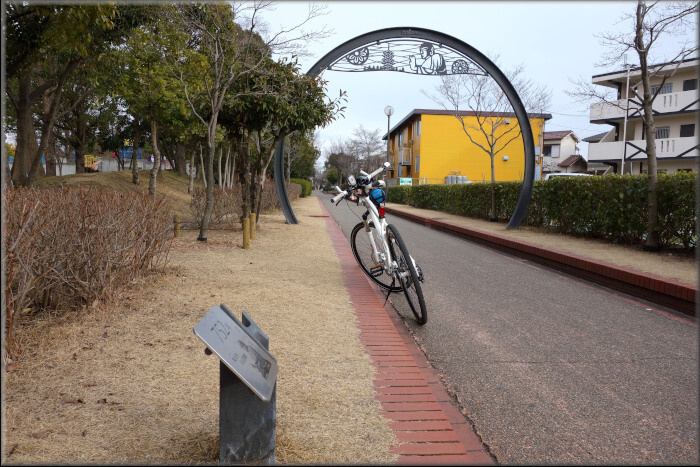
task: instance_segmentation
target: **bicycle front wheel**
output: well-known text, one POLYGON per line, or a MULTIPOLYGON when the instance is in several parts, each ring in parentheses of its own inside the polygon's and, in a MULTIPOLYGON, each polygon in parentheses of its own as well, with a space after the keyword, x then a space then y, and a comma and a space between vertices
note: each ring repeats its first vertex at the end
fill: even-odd
POLYGON ((404 242, 395 226, 389 224, 387 228, 387 237, 391 254, 397 264, 397 275, 410 308, 419 324, 424 325, 427 321, 427 312, 424 298, 418 274, 404 242))
POLYGON ((393 279, 386 272, 374 252, 367 234, 373 236, 375 244, 379 248, 381 248, 382 242, 379 233, 371 221, 368 224, 370 231, 366 233, 364 221, 354 226, 350 236, 351 248, 354 256, 358 264, 364 273, 375 283, 382 288, 394 292, 399 292, 403 290, 399 283, 395 283, 392 287, 393 279))

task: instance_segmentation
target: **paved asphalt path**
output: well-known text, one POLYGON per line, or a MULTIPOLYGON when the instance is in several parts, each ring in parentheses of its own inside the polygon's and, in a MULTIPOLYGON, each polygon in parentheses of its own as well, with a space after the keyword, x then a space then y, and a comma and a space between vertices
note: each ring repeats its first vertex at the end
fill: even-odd
MULTIPOLYGON (((428 323, 422 327, 416 324, 401 295, 393 296, 395 305, 437 373, 461 404, 483 441, 500 464, 698 464, 698 324, 660 312, 656 307, 532 263, 491 250, 447 234, 389 215, 387 221, 397 226, 410 252, 426 276, 423 288, 428 310, 428 323)), ((343 200, 338 207, 330 204, 331 195, 316 191, 347 237, 364 210, 343 200)))

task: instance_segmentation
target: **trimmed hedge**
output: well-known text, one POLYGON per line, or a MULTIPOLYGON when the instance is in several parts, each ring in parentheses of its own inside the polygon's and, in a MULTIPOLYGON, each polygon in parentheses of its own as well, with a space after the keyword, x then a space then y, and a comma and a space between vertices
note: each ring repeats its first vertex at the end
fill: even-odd
POLYGON ((305 197, 310 195, 312 191, 313 187, 310 181, 302 179, 292 178, 289 182, 291 183, 295 183, 301 185, 302 190, 301 191, 301 197, 305 197))
MULTIPOLYGON (((560 177, 545 181, 535 181, 524 225, 549 228, 556 232, 580 236, 602 238, 618 243, 635 244, 643 243, 646 233, 646 212, 648 179, 646 175, 608 175, 589 177, 560 177)), ((695 202, 698 174, 694 172, 659 175, 658 195, 659 207, 659 233, 662 246, 682 244, 687 248, 694 247, 697 240, 695 202)), ((443 185, 393 186, 388 188, 388 201, 400 204, 410 204, 420 208, 436 210, 463 216, 485 219, 490 219, 491 183, 472 183, 468 184, 443 185)), ((522 182, 497 182, 496 187, 496 218, 500 221, 507 221, 515 210, 522 186, 522 182)))

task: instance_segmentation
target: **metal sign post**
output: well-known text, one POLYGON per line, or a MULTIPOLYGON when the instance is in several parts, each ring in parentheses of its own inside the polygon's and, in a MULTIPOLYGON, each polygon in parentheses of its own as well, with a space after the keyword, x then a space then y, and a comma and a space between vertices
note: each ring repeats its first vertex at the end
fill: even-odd
POLYGON ((242 315, 242 320, 238 320, 224 304, 219 307, 214 306, 194 328, 194 332, 207 346, 206 353, 216 353, 220 361, 220 463, 253 463, 271 466, 275 462, 276 422, 276 380, 278 369, 277 361, 269 352, 269 338, 252 320, 244 311, 242 315))

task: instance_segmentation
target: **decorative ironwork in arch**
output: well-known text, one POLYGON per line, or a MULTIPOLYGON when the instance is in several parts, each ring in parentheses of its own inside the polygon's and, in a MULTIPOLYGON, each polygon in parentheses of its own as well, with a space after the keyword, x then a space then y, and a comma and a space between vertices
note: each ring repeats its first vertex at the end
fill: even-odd
MULTIPOLYGON (((364 72, 389 71, 428 75, 463 74, 490 75, 501 88, 512 106, 520 127, 525 156, 525 162, 523 183, 516 207, 507 225, 507 229, 517 229, 524 218, 530 201, 534 184, 535 160, 533 133, 526 110, 513 86, 500 69, 482 53, 465 42, 440 32, 421 28, 402 27, 378 30, 358 36, 340 45, 328 53, 309 69, 307 75, 316 76, 325 71, 364 72)), ((297 221, 289 201, 284 180, 283 159, 284 139, 279 144, 274 157, 275 182, 280 203, 287 223, 296 225, 297 221)))
POLYGON ((414 38, 391 39, 380 40, 359 47, 347 54, 337 59, 323 71, 356 72, 383 71, 392 71, 404 73, 434 75, 469 74, 484 76, 488 74, 476 63, 468 57, 453 48, 439 42, 414 38))

